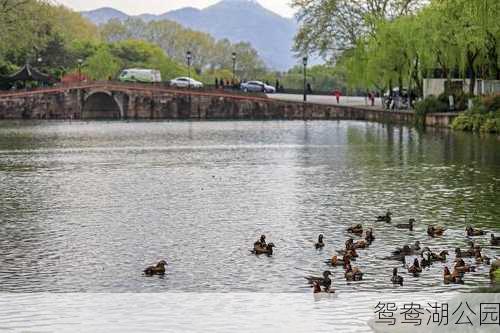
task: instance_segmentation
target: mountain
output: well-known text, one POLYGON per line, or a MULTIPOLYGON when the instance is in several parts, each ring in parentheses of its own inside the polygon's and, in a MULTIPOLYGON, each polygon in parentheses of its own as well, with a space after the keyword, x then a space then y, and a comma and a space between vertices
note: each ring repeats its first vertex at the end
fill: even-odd
POLYGON ((82 16, 88 19, 92 22, 97 25, 104 24, 110 20, 115 19, 122 20, 126 20, 129 16, 122 12, 113 8, 107 7, 103 7, 98 9, 89 11, 81 12, 80 13, 82 16))
MULTIPOLYGON (((196 30, 206 32, 218 39, 227 38, 232 42, 249 41, 269 67, 279 70, 286 70, 298 63, 291 51, 294 36, 297 30, 297 25, 294 19, 285 18, 263 7, 256 0, 223 0, 202 10, 188 7, 168 12, 160 15, 144 14, 136 16, 147 21, 166 19, 177 22, 186 27, 196 30)), ((117 10, 110 8, 102 8, 95 10, 80 13, 96 24, 102 24, 111 19, 125 20, 129 16, 117 10)))

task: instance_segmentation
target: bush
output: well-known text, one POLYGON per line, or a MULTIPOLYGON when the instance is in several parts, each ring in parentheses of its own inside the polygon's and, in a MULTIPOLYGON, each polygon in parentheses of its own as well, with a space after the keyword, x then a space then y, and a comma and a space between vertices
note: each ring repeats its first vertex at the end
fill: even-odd
POLYGON ((492 95, 486 96, 482 98, 482 103, 487 111, 490 112, 500 112, 500 94, 495 94, 497 95, 492 95))
POLYGON ((448 111, 448 105, 432 95, 425 99, 416 103, 415 106, 415 120, 417 125, 423 126, 425 123, 425 118, 426 114, 431 113, 437 113, 444 112, 448 111))
MULTIPOLYGON (((475 99, 474 98, 474 97, 467 93, 462 92, 464 91, 458 91, 460 92, 455 92, 452 94, 454 101, 454 111, 462 111, 467 109, 468 107, 468 100, 471 98, 475 99)), ((438 100, 445 104, 449 110, 449 95, 451 94, 444 92, 446 93, 443 93, 438 96, 438 100)))
POLYGON ((451 127, 456 130, 489 133, 500 133, 500 111, 495 110, 500 110, 497 106, 500 101, 499 95, 495 96, 490 96, 479 99, 476 100, 473 109, 462 113, 457 117, 454 120, 451 127))

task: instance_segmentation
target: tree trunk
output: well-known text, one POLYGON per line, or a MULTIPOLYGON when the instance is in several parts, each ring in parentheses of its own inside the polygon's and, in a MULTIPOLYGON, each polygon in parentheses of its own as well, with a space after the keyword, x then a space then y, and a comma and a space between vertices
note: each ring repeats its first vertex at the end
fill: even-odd
POLYGON ((475 60, 478 56, 478 52, 473 52, 469 50, 467 52, 468 68, 470 72, 469 94, 474 95, 475 86, 476 82, 476 76, 477 74, 474 65, 475 60))

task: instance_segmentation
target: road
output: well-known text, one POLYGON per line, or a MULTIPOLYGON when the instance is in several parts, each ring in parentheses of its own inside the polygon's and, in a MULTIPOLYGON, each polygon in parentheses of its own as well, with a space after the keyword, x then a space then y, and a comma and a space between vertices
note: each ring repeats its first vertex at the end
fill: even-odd
MULTIPOLYGON (((307 101, 311 103, 323 104, 328 105, 335 105, 337 104, 335 96, 321 95, 307 95, 307 101)), ((367 106, 367 103, 364 97, 344 96, 340 96, 340 105, 355 106, 367 106)), ((299 102, 303 101, 303 95, 297 94, 281 94, 268 94, 267 96, 272 99, 299 102)), ((375 98, 375 106, 380 108, 382 105, 380 98, 375 98)))

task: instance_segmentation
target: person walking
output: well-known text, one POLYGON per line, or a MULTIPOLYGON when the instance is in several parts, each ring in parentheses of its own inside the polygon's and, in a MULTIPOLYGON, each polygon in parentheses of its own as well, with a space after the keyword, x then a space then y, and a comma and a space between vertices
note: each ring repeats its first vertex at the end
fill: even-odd
POLYGON ((219 82, 218 78, 215 78, 215 89, 218 89, 219 87, 219 82))
POLYGON ((341 104, 340 103, 341 92, 337 89, 335 92, 335 95, 337 104, 341 104))
POLYGON ((277 78, 275 85, 276 92, 278 92, 280 89, 280 83, 278 79, 277 78))

